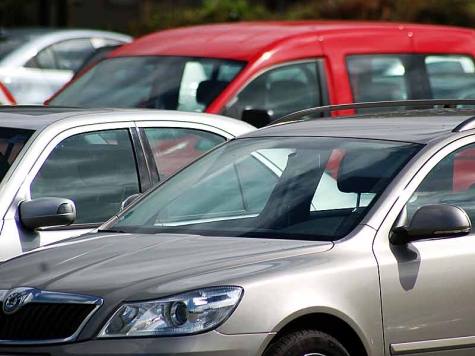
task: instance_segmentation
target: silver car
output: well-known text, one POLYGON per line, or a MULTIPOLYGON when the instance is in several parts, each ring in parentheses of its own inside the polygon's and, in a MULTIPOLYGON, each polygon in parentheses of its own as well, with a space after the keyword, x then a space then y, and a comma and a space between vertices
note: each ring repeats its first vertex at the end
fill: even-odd
POLYGON ((1 29, 0 34, 0 82, 4 83, 11 92, 18 104, 41 104, 50 97, 73 77, 75 70, 81 66, 82 62, 98 48, 106 46, 123 44, 131 42, 132 38, 126 35, 112 32, 95 30, 78 30, 70 29, 66 30, 42 29, 1 29))
POLYGON ((337 356, 442 355, 467 356, 475 354, 474 269, 475 251, 471 222, 475 217, 475 111, 463 109, 442 109, 361 115, 349 118, 309 120, 277 125, 248 133, 212 150, 140 198, 93 233, 38 249, 0 265, 0 299, 3 303, 0 315, 0 354, 95 355, 337 356))
POLYGON ((97 227, 119 211, 127 198, 146 191, 153 185, 166 178, 203 153, 229 139, 252 130, 252 126, 240 121, 213 115, 145 110, 80 109, 45 107, 18 107, 0 107, 0 262, 45 244, 87 232, 97 227), (40 216, 33 217, 28 213, 39 206, 42 210, 40 216))

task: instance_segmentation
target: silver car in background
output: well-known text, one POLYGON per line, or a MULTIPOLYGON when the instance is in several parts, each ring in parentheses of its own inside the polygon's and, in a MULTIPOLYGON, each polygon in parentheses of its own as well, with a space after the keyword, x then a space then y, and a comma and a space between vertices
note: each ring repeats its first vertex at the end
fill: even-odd
POLYGON ((97 49, 105 46, 125 44, 131 42, 132 38, 126 35, 112 32, 93 30, 80 30, 30 29, 0 29, 0 82, 4 83, 14 96, 18 104, 41 104, 50 97, 73 77, 74 73, 81 65, 83 61, 97 49))

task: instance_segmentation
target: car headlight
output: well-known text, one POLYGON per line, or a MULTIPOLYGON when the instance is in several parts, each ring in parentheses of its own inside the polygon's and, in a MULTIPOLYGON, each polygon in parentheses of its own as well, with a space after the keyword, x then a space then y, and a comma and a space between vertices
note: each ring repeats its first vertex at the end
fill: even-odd
POLYGON ((241 298, 243 291, 241 287, 226 286, 222 287, 211 287, 183 293, 152 301, 125 303, 119 309, 105 325, 98 335, 99 338, 120 337, 157 336, 191 334, 207 331, 217 327, 231 315, 241 298))

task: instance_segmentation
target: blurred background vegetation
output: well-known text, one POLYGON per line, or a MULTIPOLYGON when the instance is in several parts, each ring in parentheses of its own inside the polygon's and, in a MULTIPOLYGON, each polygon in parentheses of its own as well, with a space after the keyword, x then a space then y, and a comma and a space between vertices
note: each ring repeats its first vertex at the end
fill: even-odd
POLYGON ((124 32, 137 36, 157 30, 181 26, 232 21, 302 19, 340 19, 398 21, 455 25, 469 27, 475 27, 475 0, 20 0, 0 0, 0 27, 22 26, 81 27, 99 28, 124 32))
POLYGON ((203 0, 199 5, 180 7, 172 7, 164 2, 151 4, 149 16, 140 20, 131 20, 129 24, 129 32, 136 35, 161 29, 189 25, 233 21, 263 20, 332 19, 398 21, 441 24, 471 27, 475 25, 475 0, 286 0, 270 0, 266 1, 246 0, 203 0))

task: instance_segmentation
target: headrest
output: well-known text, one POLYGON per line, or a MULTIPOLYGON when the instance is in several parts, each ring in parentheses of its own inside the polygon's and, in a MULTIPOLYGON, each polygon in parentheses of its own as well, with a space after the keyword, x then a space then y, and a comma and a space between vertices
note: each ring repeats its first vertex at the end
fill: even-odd
POLYGON ((199 103, 207 106, 211 104, 218 96, 230 83, 226 81, 210 80, 206 80, 199 83, 196 94, 196 101, 199 103))
POLYGON ((337 181, 338 188, 341 192, 350 193, 377 193, 386 187, 395 172, 395 168, 399 168, 402 162, 407 156, 397 154, 395 151, 380 151, 372 150, 347 153, 344 156, 339 167, 337 181))

